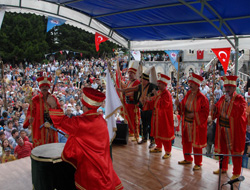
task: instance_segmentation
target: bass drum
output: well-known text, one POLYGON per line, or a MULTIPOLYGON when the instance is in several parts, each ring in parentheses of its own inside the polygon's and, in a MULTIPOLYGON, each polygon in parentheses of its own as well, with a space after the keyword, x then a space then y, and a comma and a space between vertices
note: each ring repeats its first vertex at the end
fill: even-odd
POLYGON ((34 190, 74 190, 76 189, 74 181, 74 177, 75 169, 72 165, 61 160, 61 156, 65 143, 50 143, 52 144, 47 144, 39 146, 33 149, 31 153, 32 173, 32 181, 34 190))

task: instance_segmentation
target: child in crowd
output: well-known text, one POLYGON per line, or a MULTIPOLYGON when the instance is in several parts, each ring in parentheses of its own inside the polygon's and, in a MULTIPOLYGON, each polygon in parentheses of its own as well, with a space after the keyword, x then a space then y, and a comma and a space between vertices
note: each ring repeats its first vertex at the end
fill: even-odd
POLYGON ((179 136, 180 127, 181 117, 178 113, 177 109, 174 113, 177 117, 178 121, 178 125, 175 129, 175 135, 178 136, 179 136))
POLYGON ((12 136, 11 133, 13 129, 13 121, 12 120, 8 120, 7 122, 7 126, 5 127, 5 131, 6 137, 7 139, 11 137, 12 136))
POLYGON ((8 146, 6 149, 5 147, 5 153, 2 157, 2 163, 5 163, 11 161, 16 160, 15 156, 12 154, 11 155, 11 150, 8 146))
POLYGON ((2 144, 2 141, 7 138, 6 137, 6 136, 4 131, 2 131, 4 130, 0 131, 0 144, 2 144))
POLYGON ((19 133, 17 129, 13 129, 11 133, 12 135, 8 140, 10 144, 13 148, 11 152, 11 154, 14 154, 14 150, 17 145, 16 140, 15 142, 15 138, 19 135, 19 133))
POLYGON ((11 146, 8 140, 9 139, 4 139, 2 142, 2 153, 3 151, 2 155, 4 156, 5 152, 5 148, 7 148, 7 147, 11 149, 13 149, 12 144, 11 146))
POLYGON ((20 125, 19 120, 19 118, 18 117, 14 117, 13 119, 14 125, 13 123, 13 128, 16 128, 19 132, 22 128, 22 125, 20 125))
POLYGON ((20 131, 20 135, 24 141, 28 141, 29 143, 29 138, 27 137, 27 133, 24 129, 20 131))

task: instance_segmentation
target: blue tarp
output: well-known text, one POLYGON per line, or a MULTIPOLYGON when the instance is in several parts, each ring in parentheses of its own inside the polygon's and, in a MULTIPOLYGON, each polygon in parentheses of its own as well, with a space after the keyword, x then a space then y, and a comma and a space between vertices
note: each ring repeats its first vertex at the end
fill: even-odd
POLYGON ((73 0, 46 0, 46 1, 60 4, 78 11, 89 16, 97 20, 126 39, 132 41, 157 40, 173 40, 180 39, 203 38, 218 37, 223 36, 223 32, 226 36, 241 35, 250 35, 250 0, 208 0, 204 1, 198 0, 119 0, 81 0, 77 1, 73 0), (211 23, 207 22, 209 21, 216 25, 219 29, 219 32, 211 23), (205 4, 200 3, 205 1, 205 4))

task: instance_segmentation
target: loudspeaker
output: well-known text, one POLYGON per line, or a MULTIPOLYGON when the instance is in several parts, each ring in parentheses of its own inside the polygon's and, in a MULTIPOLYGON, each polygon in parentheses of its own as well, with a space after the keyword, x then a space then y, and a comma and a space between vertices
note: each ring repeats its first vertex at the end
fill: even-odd
POLYGON ((128 132, 128 125, 124 123, 118 123, 116 124, 117 126, 116 136, 114 140, 113 139, 113 144, 127 144, 128 140, 129 133, 128 132))

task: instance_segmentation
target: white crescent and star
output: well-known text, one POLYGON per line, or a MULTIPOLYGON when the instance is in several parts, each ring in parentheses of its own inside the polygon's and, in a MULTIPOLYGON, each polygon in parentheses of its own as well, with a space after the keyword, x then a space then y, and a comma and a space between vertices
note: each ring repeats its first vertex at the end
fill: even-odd
MULTIPOLYGON (((227 59, 227 53, 224 51, 220 51, 218 54, 219 57, 221 58, 221 54, 224 54, 226 57, 227 59)), ((224 58, 222 58, 222 59, 225 63, 226 59, 224 58)))
POLYGON ((100 43, 103 39, 103 37, 102 36, 98 36, 98 40, 100 43))

